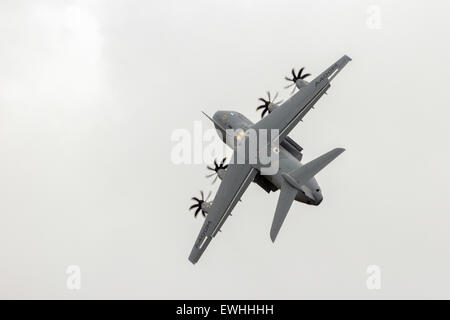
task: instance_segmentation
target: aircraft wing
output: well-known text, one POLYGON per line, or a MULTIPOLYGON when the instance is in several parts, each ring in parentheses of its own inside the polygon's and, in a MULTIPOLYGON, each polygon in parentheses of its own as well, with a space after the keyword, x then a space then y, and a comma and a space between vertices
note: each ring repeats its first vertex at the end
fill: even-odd
POLYGON ((278 108, 273 111, 267 116, 255 124, 253 128, 256 129, 265 129, 269 130, 274 129, 279 129, 279 135, 274 139, 272 141, 278 140, 278 142, 283 141, 290 132, 314 105, 327 90, 330 86, 330 82, 350 60, 352 59, 345 55, 323 72, 312 81, 305 87, 302 88, 278 108))
POLYGON ((201 256, 211 240, 217 233, 249 185, 253 181, 258 171, 250 165, 246 164, 229 164, 223 179, 220 185, 211 207, 206 218, 189 257, 190 261, 195 264, 201 256))

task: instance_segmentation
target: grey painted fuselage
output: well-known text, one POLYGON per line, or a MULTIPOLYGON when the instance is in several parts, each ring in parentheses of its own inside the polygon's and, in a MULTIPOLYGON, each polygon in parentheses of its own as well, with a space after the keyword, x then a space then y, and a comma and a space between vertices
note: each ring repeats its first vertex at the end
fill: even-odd
MULTIPOLYGON (((221 133, 220 135, 225 144, 227 143, 226 135, 223 131, 223 129, 227 130, 230 129, 235 130, 239 129, 246 130, 252 127, 255 124, 239 112, 231 111, 218 111, 214 114, 213 118, 216 123, 215 128, 221 133)), ((281 145, 279 147, 279 169, 277 173, 273 175, 268 175, 260 176, 264 179, 266 179, 278 190, 281 186, 284 180, 281 173, 288 173, 301 167, 302 163, 281 145)), ((312 205, 319 205, 323 198, 321 190, 315 178, 313 177, 300 188, 302 192, 298 192, 295 200, 304 203, 312 205)), ((232 148, 232 145, 227 144, 232 148)))

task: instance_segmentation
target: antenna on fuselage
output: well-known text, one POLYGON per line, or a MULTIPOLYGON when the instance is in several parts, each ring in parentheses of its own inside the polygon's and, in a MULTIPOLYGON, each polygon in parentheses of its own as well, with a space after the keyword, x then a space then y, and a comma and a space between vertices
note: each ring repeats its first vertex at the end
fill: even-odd
POLYGON ((225 130, 220 123, 219 123, 208 115, 203 111, 201 111, 205 116, 215 124, 221 129, 224 131, 225 131, 225 130))

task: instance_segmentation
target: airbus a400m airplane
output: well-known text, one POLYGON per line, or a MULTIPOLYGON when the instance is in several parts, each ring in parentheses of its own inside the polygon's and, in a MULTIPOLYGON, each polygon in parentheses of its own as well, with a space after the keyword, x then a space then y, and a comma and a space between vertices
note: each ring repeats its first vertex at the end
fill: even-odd
MULTIPOLYGON (((255 124, 238 112, 232 111, 217 111, 211 119, 225 142, 234 148, 233 159, 237 154, 236 143, 238 139, 244 141, 249 137, 245 133, 251 129, 257 131, 278 129, 276 137, 271 136, 267 147, 276 152, 278 156, 276 161, 278 169, 275 174, 265 175, 261 162, 251 163, 241 163, 235 162, 225 165, 225 158, 219 163, 215 161, 215 167, 208 169, 216 171, 209 176, 217 175, 215 179, 220 178, 221 183, 215 197, 212 202, 208 202, 209 196, 205 199, 202 191, 201 199, 193 198, 197 203, 192 205, 190 209, 196 209, 195 216, 201 211, 206 218, 189 257, 190 261, 195 264, 199 259, 213 238, 217 235, 225 221, 251 182, 255 182, 267 192, 281 190, 270 232, 271 241, 275 240, 280 229, 294 200, 312 205, 319 205, 323 199, 321 190, 314 176, 345 150, 341 148, 336 148, 305 164, 301 164, 302 154, 302 148, 292 139, 288 135, 329 88, 331 81, 351 59, 345 55, 309 83, 305 79, 310 74, 303 74, 304 67, 297 73, 292 69, 292 78, 285 79, 292 82, 288 87, 293 86, 293 93, 298 87, 298 92, 293 95, 284 103, 275 102, 276 96, 272 99, 268 92, 268 100, 260 99, 263 103, 257 110, 263 109, 262 119, 255 124), (231 139, 227 136, 229 129, 233 129, 236 135, 231 139)), ((255 155, 260 156, 259 149, 255 155)))

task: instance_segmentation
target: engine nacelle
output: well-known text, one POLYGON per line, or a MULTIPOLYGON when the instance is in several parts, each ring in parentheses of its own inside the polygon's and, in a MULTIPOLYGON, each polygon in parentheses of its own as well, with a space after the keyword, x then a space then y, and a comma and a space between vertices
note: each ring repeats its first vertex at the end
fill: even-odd
POLYGON ((211 207, 213 202, 212 201, 206 202, 206 201, 201 204, 201 208, 204 212, 208 213, 208 211, 211 207))
POLYGON ((274 103, 270 103, 268 108, 268 112, 270 113, 275 110, 275 109, 279 107, 279 105, 274 103))
POLYGON ((309 83, 309 82, 302 79, 297 79, 296 82, 296 86, 299 90, 304 87, 306 87, 309 83))
POLYGON ((220 180, 222 180, 225 174, 226 170, 224 169, 219 169, 217 172, 217 174, 220 180))

